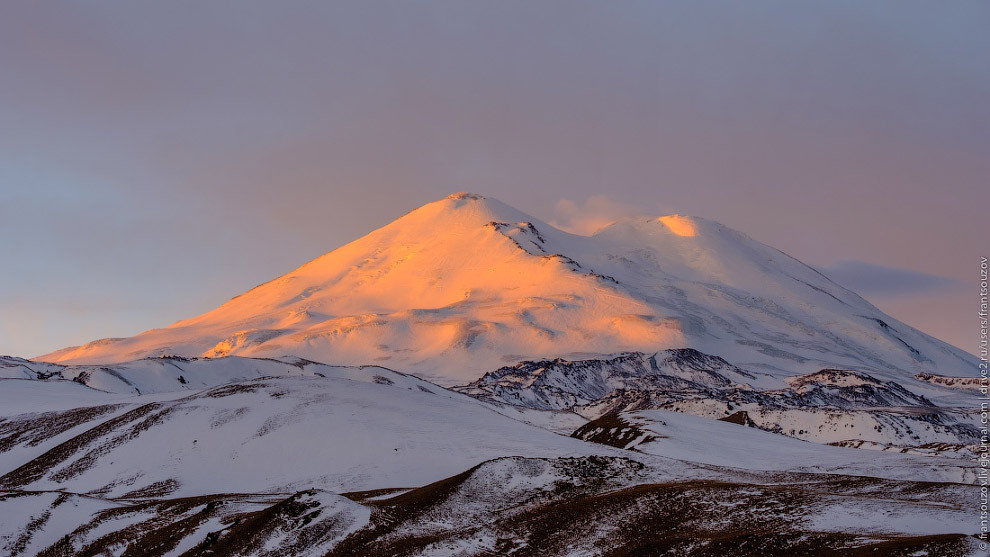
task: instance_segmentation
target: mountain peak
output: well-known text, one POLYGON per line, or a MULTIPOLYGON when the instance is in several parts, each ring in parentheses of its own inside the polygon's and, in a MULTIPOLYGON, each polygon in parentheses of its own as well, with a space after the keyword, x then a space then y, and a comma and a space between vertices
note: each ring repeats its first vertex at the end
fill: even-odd
POLYGON ((697 219, 676 214, 658 217, 657 221, 663 224, 675 235, 679 236, 694 237, 697 233, 697 219))
POLYGON ((491 222, 518 223, 526 222, 539 224, 546 228, 550 227, 537 219, 496 199, 469 192, 459 192, 426 204, 408 213, 384 227, 381 231, 395 230, 406 236, 422 233, 426 233, 434 237, 447 233, 460 233, 483 226, 491 222))
POLYGON ((694 238, 700 239, 710 237, 728 232, 738 238, 748 238, 743 234, 733 230, 715 221, 695 216, 676 214, 670 214, 657 217, 627 217, 619 219, 599 229, 592 235, 605 237, 630 234, 644 236, 694 238))
POLYGON ((250 291, 205 314, 129 338, 100 341, 42 356, 40 360, 73 363, 111 363, 164 354, 207 357, 230 355, 265 357, 292 355, 335 364, 377 364, 419 374, 442 383, 466 383, 495 368, 523 360, 693 348, 781 377, 831 368, 907 373, 932 372, 953 375, 972 363, 965 354, 899 322, 793 258, 712 221, 681 215, 619 220, 589 237, 570 235, 497 200, 464 191, 421 206, 389 224, 250 291))
POLYGON ((462 192, 458 192, 448 195, 445 199, 454 200, 483 200, 486 198, 479 194, 463 191, 462 192))

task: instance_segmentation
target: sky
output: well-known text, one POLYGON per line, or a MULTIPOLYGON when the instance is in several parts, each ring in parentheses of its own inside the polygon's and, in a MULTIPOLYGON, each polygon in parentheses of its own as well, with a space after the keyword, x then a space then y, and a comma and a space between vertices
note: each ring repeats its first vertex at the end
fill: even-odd
POLYGON ((128 336, 210 310, 231 297, 390 222, 413 208, 460 190, 482 193, 572 231, 587 232, 619 216, 678 213, 714 219, 824 271, 895 317, 970 352, 976 352, 979 256, 987 254, 990 155, 990 3, 890 1, 470 2, 33 2, 17 0, 0 4, 0 259, 0 353, 29 357, 99 338, 128 336))

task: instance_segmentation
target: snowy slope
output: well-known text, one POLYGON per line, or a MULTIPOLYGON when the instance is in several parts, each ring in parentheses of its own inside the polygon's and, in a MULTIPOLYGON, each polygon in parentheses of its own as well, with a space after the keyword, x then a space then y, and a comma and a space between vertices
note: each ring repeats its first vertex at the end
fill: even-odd
POLYGON ((350 534, 368 525, 371 509, 340 495, 316 490, 308 490, 289 496, 227 494, 174 499, 111 500, 94 496, 55 492, 23 492, 0 495, 0 554, 13 556, 54 555, 202 555, 219 541, 218 533, 225 534, 224 554, 279 557, 287 555, 324 554, 350 534))
MULTIPOLYGON (((683 555, 724 555, 731 544, 746 543, 764 555, 786 555, 854 547, 881 550, 893 545, 936 554, 970 553, 968 505, 978 490, 975 464, 957 458, 868 451, 808 443, 731 423, 657 411, 609 414, 618 423, 589 422, 568 438, 519 420, 560 428, 577 414, 504 406, 451 391, 412 376, 377 367, 330 366, 298 359, 268 360, 228 357, 192 360, 158 358, 101 366, 64 366, 4 358, 0 364, 6 378, 0 379, 0 554, 198 554, 207 550, 232 555, 378 554, 481 555, 515 550, 519 555, 572 555, 577 547, 589 554, 668 543, 683 555)), ((676 380, 725 386, 721 373, 747 376, 720 361, 694 355, 662 364, 676 380), (719 372, 695 369, 703 359, 719 372)), ((838 375, 828 396, 861 386, 848 376, 838 375)), ((811 379, 790 381, 802 394, 819 397, 811 379)))
MULTIPOLYGON (((864 464, 875 457, 861 450, 806 442, 723 420, 716 420, 665 410, 641 410, 610 415, 582 426, 573 436, 649 454, 726 468, 766 471, 859 475, 866 471, 864 464)), ((977 468, 961 460, 942 457, 916 458, 908 460, 883 458, 880 465, 891 478, 900 473, 904 478, 927 474, 930 481, 977 483, 977 468), (920 470, 933 465, 925 474, 920 470)))
MULTIPOLYGON (((578 414, 557 408, 512 406, 497 398, 473 397, 377 366, 353 367, 331 366, 294 358, 279 360, 228 357, 192 360, 172 358, 148 359, 106 366, 66 366, 0 359, 0 363, 18 363, 22 374, 36 377, 0 379, 0 487, 37 490, 58 489, 115 496, 165 485, 168 493, 195 495, 217 492, 288 492, 312 488, 341 491, 422 485, 492 458, 510 455, 551 456, 607 454, 609 449, 577 442, 566 436, 586 423, 578 414)), ((889 478, 945 481, 944 474, 926 475, 939 466, 948 466, 951 481, 960 481, 958 470, 969 465, 958 459, 943 460, 891 453, 878 462, 873 452, 822 446, 816 449, 851 455, 862 464, 857 473, 889 478)), ((729 383, 717 373, 699 371, 703 361, 729 374, 742 372, 717 360, 690 353, 689 358, 669 357, 658 366, 673 373, 658 378, 729 383)), ((705 414, 689 407, 676 389, 664 391, 683 411, 718 419, 728 414, 724 401, 705 414)), ((799 442, 781 435, 753 432, 764 436, 767 453, 790 451, 799 442)), ((794 393, 777 393, 776 404, 766 406, 815 418, 815 407, 784 403, 794 393)), ((851 392, 863 395, 856 385, 845 385, 850 391, 831 392, 830 403, 851 392)), ((808 389, 808 381, 791 380, 816 397, 821 397, 820 389, 808 389)), ((833 405, 827 412, 842 416, 856 416, 833 405)), ((578 409, 592 419, 606 413, 578 409)), ((745 400, 733 399, 734 409, 747 407, 745 400)), ((857 431, 840 425, 842 436, 857 431)), ((635 372, 624 381, 644 379, 635 372)), ((751 407, 752 420, 764 419, 751 407)), ((745 390, 756 397, 774 395, 745 390)), ((871 406, 877 401, 869 397, 861 402, 871 406)), ((715 428, 726 424, 708 418, 715 428)), ((882 399, 887 390, 873 392, 882 399)), ((628 355, 620 361, 638 361, 628 355)), ((912 423, 921 434, 923 426, 912 423)))
POLYGON ((923 454, 945 454, 973 460, 980 440, 979 402, 976 392, 909 377, 901 382, 879 379, 861 371, 830 369, 784 378, 779 387, 765 377, 734 366, 725 360, 690 349, 675 349, 652 354, 628 353, 577 361, 563 359, 527 361, 494 370, 468 385, 454 389, 482 399, 541 410, 572 411, 591 419, 625 411, 650 409, 669 410, 715 419, 736 416, 736 420, 764 430, 818 443, 887 450, 900 450, 923 454))
POLYGON ((441 482, 376 502, 371 525, 342 542, 330 555, 569 555, 665 555, 717 557, 728 555, 788 556, 799 555, 976 555, 977 542, 958 533, 972 531, 964 501, 977 492, 970 486, 886 482, 859 478, 778 473, 773 475, 735 474, 732 470, 697 472, 693 479, 675 479, 639 462, 645 455, 630 453, 630 458, 538 459, 506 458, 492 461, 441 482))
POLYGON ((778 379, 830 367, 863 370, 884 378, 900 379, 920 373, 972 376, 975 358, 897 321, 799 261, 714 222, 679 215, 618 221, 589 237, 570 235, 497 201, 472 194, 456 194, 413 211, 386 226, 237 297, 211 312, 126 339, 105 339, 39 357, 46 362, 107 364, 160 355, 203 356, 295 356, 343 364, 380 364, 449 385, 466 383, 497 367, 522 360, 690 347, 720 357, 746 369, 768 372, 778 379))
POLYGON ((411 212, 390 224, 197 317, 126 339, 106 339, 30 360, 0 356, 0 554, 308 555, 399 554, 419 555, 732 554, 742 546, 759 555, 838 554, 974 555, 972 508, 979 487, 972 445, 978 437, 974 358, 898 322, 807 266, 718 223, 676 215, 618 221, 589 237, 569 235, 493 199, 459 193, 411 212))
POLYGON ((542 459, 510 457, 491 460, 443 480, 411 490, 337 494, 311 489, 288 496, 228 494, 169 499, 154 498, 114 500, 63 492, 0 493, 0 550, 6 555, 216 555, 278 557, 289 555, 551 556, 635 554, 666 554, 701 557, 747 554, 767 556, 862 554, 867 555, 979 555, 967 503, 978 489, 970 486, 880 480, 844 476, 777 473, 766 475, 702 470, 693 478, 677 478, 644 465, 633 452, 634 458, 604 457, 542 459))
MULTIPOLYGON (((103 400, 83 399, 87 405, 66 410, 60 396, 56 403, 57 410, 47 411, 44 393, 26 391, 22 385, 40 384, 61 390, 65 383, 86 388, 67 381, 0 380, 0 401, 33 395, 34 412, 0 417, 0 489, 61 490, 117 497, 151 489, 174 495, 275 492, 288 493, 313 487, 342 491, 423 485, 490 459, 506 455, 555 456, 609 452, 507 417, 481 402, 415 378, 379 368, 339 368, 317 365, 310 376, 282 375, 231 383, 207 389, 131 396, 105 392, 103 400)), ((139 372, 128 379, 140 385, 139 372)), ((210 375, 208 360, 202 375, 210 375)))

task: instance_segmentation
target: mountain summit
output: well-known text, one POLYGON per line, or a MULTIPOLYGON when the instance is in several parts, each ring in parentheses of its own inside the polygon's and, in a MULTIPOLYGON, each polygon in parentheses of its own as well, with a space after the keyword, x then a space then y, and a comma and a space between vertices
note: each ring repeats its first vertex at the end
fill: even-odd
POLYGON ((491 198, 461 192, 416 209, 384 227, 236 297, 208 313, 129 338, 100 340, 40 356, 37 360, 64 363, 110 363, 164 355, 215 357, 230 355, 261 357, 291 355, 338 364, 376 364, 414 373, 444 384, 466 383, 499 366, 537 358, 582 357, 630 351, 651 352, 673 348, 692 348, 718 356, 742 367, 780 377, 832 367, 867 370, 884 377, 927 372, 968 375, 974 358, 886 315, 866 301, 793 258, 712 221, 677 215, 619 220, 588 237, 569 234, 491 198))

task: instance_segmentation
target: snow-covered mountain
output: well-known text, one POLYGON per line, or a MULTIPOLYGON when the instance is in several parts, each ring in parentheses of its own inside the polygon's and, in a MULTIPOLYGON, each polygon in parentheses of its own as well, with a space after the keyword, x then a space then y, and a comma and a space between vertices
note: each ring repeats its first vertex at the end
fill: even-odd
POLYGON ((719 358, 690 349, 672 349, 653 354, 627 353, 606 358, 572 361, 561 359, 522 362, 495 370, 466 386, 454 388, 483 400, 542 410, 570 410, 592 420, 617 413, 648 409, 670 410, 715 419, 725 419, 811 442, 928 454, 948 454, 974 460, 981 437, 979 404, 972 390, 910 377, 898 382, 880 379, 860 371, 832 369, 787 377, 782 387, 767 386, 768 378, 754 375, 719 358))
POLYGON ((36 358, 48 362, 107 364, 160 355, 277 357, 289 355, 342 364, 380 364, 448 385, 467 383, 500 366, 526 360, 561 357, 576 359, 628 351, 651 353, 664 349, 693 348, 748 370, 769 373, 775 379, 832 368, 861 370, 884 379, 900 379, 922 373, 956 376, 973 374, 975 358, 896 320, 801 262, 712 221, 675 215, 617 221, 589 237, 568 234, 497 201, 472 194, 456 194, 413 211, 386 226, 237 297, 208 313, 129 338, 100 340, 36 358))
POLYGON ((0 356, 0 553, 7 555, 686 555, 690 556, 827 554, 980 555, 972 510, 981 479, 973 448, 980 436, 976 358, 895 320, 811 268, 718 223, 690 217, 624 219, 586 237, 568 234, 492 199, 458 193, 413 211, 384 227, 235 298, 211 312, 130 338, 97 341, 31 360, 0 356))
POLYGON ((561 412, 503 407, 380 367, 330 366, 298 359, 264 360, 230 357, 194 360, 163 358, 100 366, 63 366, 6 358, 0 367, 0 552, 5 555, 549 555, 659 553, 700 556, 735 554, 741 546, 763 556, 855 551, 880 555, 895 549, 906 554, 977 555, 970 502, 979 495, 974 465, 954 458, 868 451, 808 443, 722 421, 653 410, 613 414, 574 428, 574 436, 557 435, 533 424, 563 424, 561 412))
POLYGON ((0 383, 4 411, 0 423, 0 489, 64 490, 118 497, 134 492, 190 496, 216 492, 249 493, 290 492, 316 487, 344 491, 423 485, 468 468, 488 459, 517 454, 543 457, 598 454, 580 442, 506 416, 490 405, 410 376, 377 367, 339 367, 296 360, 280 361, 227 358, 188 362, 147 360, 94 369, 71 368, 42 380, 5 380, 0 383), (59 401, 70 401, 70 406, 60 408, 59 401))

